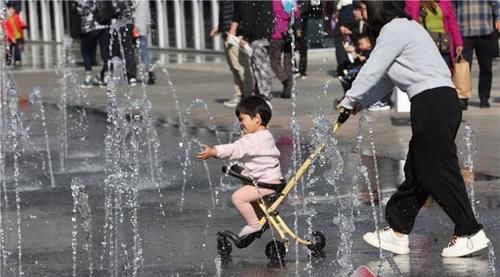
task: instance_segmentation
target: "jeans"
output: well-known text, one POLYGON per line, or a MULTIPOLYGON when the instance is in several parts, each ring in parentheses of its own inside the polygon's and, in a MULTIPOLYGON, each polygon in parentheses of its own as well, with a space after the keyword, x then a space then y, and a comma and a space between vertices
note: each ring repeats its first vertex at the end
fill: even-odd
POLYGON ((142 36, 142 35, 137 38, 137 39, 141 61, 145 66, 148 71, 150 70, 150 55, 147 43, 147 36, 142 36))

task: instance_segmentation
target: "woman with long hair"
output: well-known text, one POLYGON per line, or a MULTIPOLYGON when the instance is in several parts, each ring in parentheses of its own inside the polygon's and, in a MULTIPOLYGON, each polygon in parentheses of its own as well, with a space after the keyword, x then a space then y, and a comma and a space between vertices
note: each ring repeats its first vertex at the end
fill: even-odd
POLYGON ((339 106, 354 114, 382 98, 396 86, 408 94, 411 102, 411 120, 412 136, 404 169, 405 180, 391 197, 386 206, 386 218, 389 228, 366 233, 362 238, 369 244, 397 254, 409 254, 409 235, 412 230, 416 216, 428 196, 432 196, 456 225, 450 242, 443 250, 441 255, 447 257, 458 257, 471 254, 487 247, 489 240, 483 231, 483 226, 477 222, 471 206, 459 168, 455 142, 456 134, 462 118, 462 110, 452 81, 450 72, 428 32, 417 22, 411 19, 404 11, 405 1, 361 1, 360 9, 366 19, 371 37, 376 43, 370 57, 362 68, 339 106))

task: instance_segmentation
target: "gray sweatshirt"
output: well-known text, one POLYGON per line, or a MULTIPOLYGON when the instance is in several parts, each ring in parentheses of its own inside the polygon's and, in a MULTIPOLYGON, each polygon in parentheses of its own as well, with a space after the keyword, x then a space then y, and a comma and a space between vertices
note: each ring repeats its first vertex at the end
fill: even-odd
POLYGON ((408 94, 409 99, 425 90, 445 86, 454 88, 450 72, 445 62, 432 39, 425 29, 416 21, 397 17, 383 27, 377 39, 375 47, 366 63, 360 71, 352 85, 351 89, 346 92, 345 98, 341 101, 341 105, 349 109, 353 108, 357 101, 365 108, 384 97, 396 86, 408 94))

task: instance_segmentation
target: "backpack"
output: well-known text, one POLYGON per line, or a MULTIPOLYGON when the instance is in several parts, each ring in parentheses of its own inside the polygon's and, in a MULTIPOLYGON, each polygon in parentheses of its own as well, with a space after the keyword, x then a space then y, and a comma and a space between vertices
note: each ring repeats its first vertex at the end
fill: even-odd
POLYGON ((114 12, 113 1, 111 0, 98 0, 96 1, 95 2, 95 8, 93 12, 94 20, 98 23, 102 25, 110 25, 111 21, 114 17, 114 12))

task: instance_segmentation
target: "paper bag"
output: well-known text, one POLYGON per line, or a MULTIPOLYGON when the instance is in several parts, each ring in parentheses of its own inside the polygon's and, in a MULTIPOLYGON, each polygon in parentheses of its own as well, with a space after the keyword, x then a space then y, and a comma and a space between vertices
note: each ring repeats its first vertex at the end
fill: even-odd
POLYGON ((456 88, 459 98, 463 99, 466 98, 470 98, 472 95, 472 87, 470 67, 468 62, 464 59, 462 55, 460 55, 455 59, 454 67, 453 82, 456 88))

